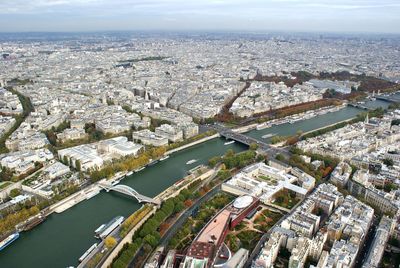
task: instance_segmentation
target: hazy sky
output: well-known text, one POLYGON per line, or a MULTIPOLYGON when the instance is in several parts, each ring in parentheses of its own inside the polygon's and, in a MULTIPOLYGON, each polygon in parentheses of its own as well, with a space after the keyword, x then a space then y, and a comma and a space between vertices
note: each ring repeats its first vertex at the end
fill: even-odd
POLYGON ((196 0, 51 0, 0 0, 0 32, 19 31, 85 31, 108 30, 211 30, 266 31, 315 31, 400 33, 400 0, 196 0))

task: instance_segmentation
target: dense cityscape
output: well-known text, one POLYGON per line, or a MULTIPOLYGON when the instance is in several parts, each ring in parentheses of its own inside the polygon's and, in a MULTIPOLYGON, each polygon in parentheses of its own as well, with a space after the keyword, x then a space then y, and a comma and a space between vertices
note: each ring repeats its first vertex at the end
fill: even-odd
POLYGON ((400 38, 397 34, 275 33, 185 32, 109 32, 65 33, 28 32, 0 34, 0 267, 9 268, 37 267, 168 268, 269 268, 276 267, 303 268, 399 268, 400 263, 400 38))

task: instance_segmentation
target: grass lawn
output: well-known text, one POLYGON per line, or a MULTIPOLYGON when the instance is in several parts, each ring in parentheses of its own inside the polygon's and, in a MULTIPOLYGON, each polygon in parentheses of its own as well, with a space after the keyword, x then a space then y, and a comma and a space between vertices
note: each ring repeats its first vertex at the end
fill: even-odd
POLYGON ((293 208, 293 207, 301 200, 297 198, 295 193, 287 190, 285 190, 287 189, 283 190, 276 195, 273 204, 289 209, 293 208))
POLYGON ((4 181, 6 182, 1 182, 0 185, 0 189, 3 189, 12 184, 12 182, 8 181, 4 181))
POLYGON ((267 232, 282 216, 283 218, 283 215, 279 213, 274 212, 267 209, 264 209, 261 214, 257 216, 257 217, 254 221, 254 228, 255 228, 263 232, 267 232))
POLYGON ((261 175, 257 177, 271 184, 275 184, 273 185, 277 184, 277 180, 274 179, 267 176, 261 175))

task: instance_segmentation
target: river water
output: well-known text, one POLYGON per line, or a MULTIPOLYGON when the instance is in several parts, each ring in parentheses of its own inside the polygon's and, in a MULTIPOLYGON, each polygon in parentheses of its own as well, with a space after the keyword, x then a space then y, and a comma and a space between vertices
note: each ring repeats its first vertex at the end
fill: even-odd
MULTIPOLYGON (((21 233, 20 238, 14 242, 0 253, 0 268, 47 267, 52 268, 74 266, 78 264, 78 259, 91 245, 97 241, 93 236, 96 228, 116 216, 121 215, 126 217, 136 211, 140 206, 137 201, 117 193, 108 193, 102 192, 89 200, 83 202, 60 214, 52 213, 45 222, 28 232, 21 233)), ((121 182, 122 184, 129 185, 140 193, 149 196, 155 196, 185 176, 188 170, 200 164, 206 163, 208 159, 214 156, 224 154, 227 149, 232 149, 237 152, 247 149, 244 145, 236 143, 224 146, 225 139, 217 138, 209 141, 175 153, 168 159, 132 175, 121 182), (186 165, 187 160, 195 159, 199 161, 191 165, 186 165)), ((364 111, 356 108, 347 107, 339 111, 290 124, 289 123, 258 131, 254 130, 246 134, 250 136, 261 139, 264 134, 274 133, 281 135, 292 135, 300 130, 305 132, 351 118, 364 111)), ((368 101, 365 105, 375 108, 380 106, 387 107, 388 102, 378 101, 368 101)))

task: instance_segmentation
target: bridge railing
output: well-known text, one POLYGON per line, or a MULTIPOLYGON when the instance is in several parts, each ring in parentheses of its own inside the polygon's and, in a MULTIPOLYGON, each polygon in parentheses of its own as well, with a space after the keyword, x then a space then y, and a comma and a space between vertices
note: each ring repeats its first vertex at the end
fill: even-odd
POLYGON ((156 204, 159 204, 160 202, 150 197, 148 197, 139 193, 135 190, 129 186, 125 185, 115 185, 115 186, 103 184, 99 184, 99 186, 103 188, 107 191, 116 191, 133 197, 140 203, 144 202, 156 204))

